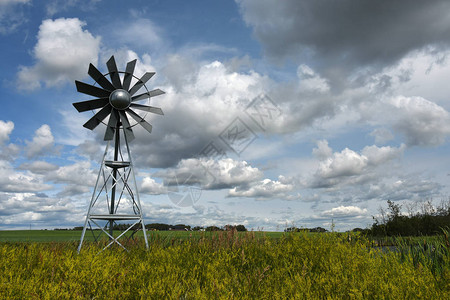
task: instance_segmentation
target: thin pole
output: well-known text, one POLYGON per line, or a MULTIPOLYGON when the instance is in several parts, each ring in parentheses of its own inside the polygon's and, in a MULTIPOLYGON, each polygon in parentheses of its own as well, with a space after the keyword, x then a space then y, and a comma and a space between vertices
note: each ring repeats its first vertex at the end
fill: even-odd
MULTIPOLYGON (((111 215, 115 213, 115 198, 117 174, 117 169, 113 167, 113 175, 112 173, 113 180, 112 182, 113 184, 111 192, 111 198, 110 213, 111 215)), ((114 160, 116 162, 118 159, 118 153, 120 145, 120 133, 119 128, 120 125, 119 120, 116 125, 115 136, 114 160)), ((110 225, 109 232, 112 237, 113 235, 113 228, 114 220, 110 219, 110 225)))

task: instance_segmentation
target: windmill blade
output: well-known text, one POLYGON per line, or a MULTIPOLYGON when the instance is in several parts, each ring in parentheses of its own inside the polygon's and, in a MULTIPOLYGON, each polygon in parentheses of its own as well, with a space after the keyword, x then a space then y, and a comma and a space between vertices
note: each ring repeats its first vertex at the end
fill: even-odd
POLYGON ((155 73, 156 72, 146 72, 139 80, 131 89, 129 92, 129 93, 131 96, 135 94, 155 73))
POLYGON ((131 117, 135 120, 145 129, 150 133, 151 133, 152 129, 152 125, 147 122, 140 116, 130 109, 125 110, 130 114, 131 117))
POLYGON ((110 74, 110 76, 112 83, 116 90, 117 89, 121 89, 122 87, 122 85, 120 79, 118 70, 116 64, 114 56, 110 56, 112 57, 107 61, 107 67, 110 74))
POLYGON ((108 98, 110 94, 110 91, 105 90, 95 86, 87 84, 86 83, 75 80, 76 87, 78 92, 97 97, 102 98, 108 98))
POLYGON ((104 139, 106 141, 112 140, 114 136, 115 131, 118 127, 118 114, 116 110, 114 109, 112 109, 109 121, 105 132, 104 139))
POLYGON ((126 138, 128 142, 130 142, 135 138, 131 128, 131 126, 125 113, 123 110, 119 110, 120 119, 121 119, 123 126, 124 133, 126 138))
POLYGON ((85 101, 73 103, 73 106, 79 111, 77 112, 82 112, 96 109, 101 108, 109 103, 109 99, 107 98, 99 98, 101 99, 96 99, 85 101))
POLYGON ((115 90, 115 88, 107 78, 92 64, 90 64, 89 67, 88 74, 102 87, 107 90, 111 91, 115 90))
POLYGON ((127 63, 126 69, 123 82, 123 86, 122 88, 127 91, 129 89, 133 75, 137 59, 136 61, 136 59, 127 63))
POLYGON ((164 114, 161 108, 144 105, 132 103, 130 106, 131 107, 141 110, 157 114, 161 115, 165 115, 164 114))
POLYGON ((156 89, 151 91, 132 97, 132 102, 148 98, 154 97, 160 95, 165 94, 165 92, 159 89, 156 89))
POLYGON ((84 127, 92 130, 100 124, 110 113, 112 108, 111 105, 108 104, 99 111, 90 119, 83 125, 84 127))

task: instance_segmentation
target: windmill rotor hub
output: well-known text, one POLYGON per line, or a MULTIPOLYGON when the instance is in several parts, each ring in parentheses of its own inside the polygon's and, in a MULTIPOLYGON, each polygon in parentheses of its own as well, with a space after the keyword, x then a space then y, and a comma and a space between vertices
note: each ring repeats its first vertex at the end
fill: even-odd
POLYGON ((130 106, 131 102, 131 96, 126 90, 120 89, 116 89, 110 94, 109 99, 110 104, 115 108, 119 110, 124 110, 128 108, 130 106))

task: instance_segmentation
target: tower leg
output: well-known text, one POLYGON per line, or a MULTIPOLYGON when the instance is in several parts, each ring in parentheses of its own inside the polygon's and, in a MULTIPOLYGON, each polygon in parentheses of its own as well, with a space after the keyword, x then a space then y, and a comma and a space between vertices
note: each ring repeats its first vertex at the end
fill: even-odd
POLYGON ((105 151, 103 155, 102 162, 100 166, 96 182, 89 205, 88 210, 83 228, 81 238, 77 251, 79 254, 84 240, 85 234, 90 216, 91 209, 94 205, 96 200, 96 193, 101 175, 103 167, 109 146, 109 142, 108 141, 106 148, 105 146, 105 151))
POLYGON ((136 193, 135 195, 141 222, 142 229, 144 237, 145 244, 147 249, 149 248, 148 242, 145 225, 143 217, 142 208, 140 200, 139 192, 137 186, 134 170, 133 160, 132 159, 128 142, 126 135, 124 135, 124 139, 126 144, 127 152, 130 163, 131 173, 134 185, 134 190, 135 188, 136 193))

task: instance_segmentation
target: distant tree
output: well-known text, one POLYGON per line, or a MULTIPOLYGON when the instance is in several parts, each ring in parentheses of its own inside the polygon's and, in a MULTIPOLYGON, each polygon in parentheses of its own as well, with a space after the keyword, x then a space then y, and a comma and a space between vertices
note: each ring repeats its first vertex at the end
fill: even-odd
POLYGON ((169 230, 175 230, 179 231, 181 230, 185 231, 189 231, 191 227, 189 225, 181 224, 176 224, 178 225, 170 226, 169 230))
POLYGON ((247 231, 246 227, 245 226, 240 224, 241 225, 238 225, 235 227, 237 231, 243 232, 247 231))
POLYGON ((191 226, 189 225, 181 224, 177 224, 171 227, 174 228, 181 229, 181 228, 186 230, 190 230, 191 228, 191 226))
POLYGON ((229 224, 224 226, 224 230, 229 231, 234 231, 232 230, 241 231, 247 231, 247 230, 244 225, 229 225, 229 224))
POLYGON ((205 231, 222 231, 222 229, 216 226, 209 226, 205 228, 205 231))
POLYGON ((387 200, 389 213, 388 220, 390 220, 391 221, 396 219, 399 218, 401 209, 401 205, 400 204, 396 204, 392 201, 391 200, 387 200))
POLYGON ((329 231, 324 228, 320 227, 316 227, 308 230, 310 231, 308 232, 316 232, 321 233, 329 231))
POLYGON ((153 223, 149 224, 146 224, 146 229, 151 230, 158 230, 165 231, 169 230, 170 227, 171 229, 171 225, 166 224, 162 223, 153 223))
POLYGON ((231 231, 235 230, 235 226, 227 224, 228 225, 226 225, 222 228, 226 231, 231 231))
MULTIPOLYGON (((131 225, 132 224, 121 223, 119 224, 114 224, 113 229, 114 230, 124 231, 128 229, 131 225)), ((139 230, 141 228, 140 224, 134 224, 131 230, 139 230)))
POLYGON ((284 230, 286 232, 297 232, 300 230, 296 227, 289 227, 284 230))
POLYGON ((284 230, 286 232, 306 232, 319 233, 323 233, 328 232, 328 230, 322 227, 306 228, 289 227, 284 230))

